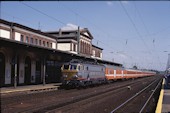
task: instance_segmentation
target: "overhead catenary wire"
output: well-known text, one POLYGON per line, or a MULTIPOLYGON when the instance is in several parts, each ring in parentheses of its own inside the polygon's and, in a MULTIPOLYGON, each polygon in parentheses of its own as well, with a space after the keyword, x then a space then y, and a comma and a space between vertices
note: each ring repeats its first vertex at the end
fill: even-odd
MULTIPOLYGON (((153 38, 152 40, 150 36, 152 36, 149 31, 144 21, 143 20, 142 16, 141 15, 141 14, 136 6, 135 2, 134 1, 134 6, 137 13, 142 23, 147 34, 153 43, 154 48, 155 50, 155 43, 154 45, 155 39, 153 38)), ((159 58, 158 61, 160 62, 159 58)), ((152 55, 153 57, 153 54, 152 55)), ((157 54, 157 56, 158 56, 158 55, 157 54)))
MULTIPOLYGON (((136 7, 136 4, 135 4, 135 8, 140 18, 140 19, 144 27, 144 28, 149 36, 154 36, 150 34, 149 30, 148 29, 144 21, 143 20, 142 16, 141 16, 140 12, 138 11, 138 8, 136 7)), ((154 48, 153 52, 155 52, 156 55, 159 63, 161 65, 161 61, 160 61, 160 58, 156 51, 155 51, 157 49, 155 48, 155 38, 151 39, 151 37, 149 37, 150 39, 152 40, 153 48, 154 48)), ((155 56, 152 54, 153 57, 155 56)), ((134 2, 135 3, 135 2, 134 2)))
POLYGON ((56 18, 45 13, 27 4, 23 2, 19 2, 22 4, 32 9, 37 12, 41 13, 41 14, 46 16, 51 19, 63 25, 65 25, 67 24, 61 21, 62 20, 56 19, 56 18))
MULTIPOLYGON (((138 36, 142 41, 144 44, 146 48, 147 50, 148 48, 148 47, 141 35, 138 30, 135 23, 133 21, 131 17, 128 12, 120 0, 120 4, 125 13, 129 19, 135 30, 138 36)), ((151 53, 150 50, 149 52, 151 53)))
MULTIPOLYGON (((153 56, 152 52, 151 51, 150 49, 144 40, 143 37, 141 35, 136 25, 129 14, 128 12, 120 0, 120 4, 122 8, 126 14, 129 19, 132 25, 132 24, 138 36, 141 40, 143 43, 145 45, 146 49, 149 52, 149 54, 153 56)), ((142 20, 142 17, 141 20, 144 26, 146 31, 149 33, 149 32, 143 20, 142 20)), ((159 61, 161 61, 158 59, 159 61)), ((139 13, 139 12, 138 12, 139 13)), ((140 14, 139 14, 140 15, 140 14)), ((141 17, 141 16, 140 16, 141 17)))
MULTIPOLYGON (((24 19, 20 17, 15 16, 3 11, 0 12, 11 17, 14 19, 18 19, 25 22, 32 24, 36 24, 28 20, 24 19)), ((1 17, 2 17, 2 16, 1 15, 1 17)), ((14 21, 14 20, 13 19, 13 21, 14 21)))

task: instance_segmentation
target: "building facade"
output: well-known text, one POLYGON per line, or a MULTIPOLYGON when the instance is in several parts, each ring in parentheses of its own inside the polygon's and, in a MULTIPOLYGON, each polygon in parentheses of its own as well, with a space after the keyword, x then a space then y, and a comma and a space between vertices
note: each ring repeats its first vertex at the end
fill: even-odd
POLYGON ((78 54, 84 56, 92 57, 93 58, 102 59, 102 51, 103 49, 93 45, 92 42, 93 37, 92 35, 87 28, 81 28, 83 29, 68 30, 64 30, 60 29, 59 31, 53 31, 45 32, 56 37, 57 39, 57 49, 59 50, 66 51, 71 53, 78 54))
MULTIPOLYGON (((16 78, 17 84, 22 85, 32 84, 36 83, 42 83, 43 79, 43 64, 41 59, 42 55, 37 52, 33 52, 20 48, 16 48, 9 45, 6 45, 9 47, 2 46, 2 44, 1 43, 0 52, 0 77, 1 87, 4 86, 9 86, 13 85, 15 81, 15 76, 16 78)), ((55 37, 49 35, 42 32, 16 23, 10 22, 4 20, 0 20, 0 38, 11 41, 13 41, 17 43, 25 45, 28 48, 32 46, 37 47, 43 48, 47 48, 53 50, 57 49, 56 48, 57 41, 56 41, 55 37)))

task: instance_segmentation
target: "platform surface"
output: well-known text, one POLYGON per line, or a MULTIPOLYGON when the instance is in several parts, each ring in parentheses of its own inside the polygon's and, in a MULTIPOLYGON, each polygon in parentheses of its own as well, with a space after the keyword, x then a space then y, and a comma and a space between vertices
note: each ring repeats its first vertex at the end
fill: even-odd
POLYGON ((51 89, 55 90, 59 89, 57 88, 60 87, 61 83, 53 83, 51 84, 47 84, 43 85, 43 84, 38 85, 34 85, 20 86, 15 87, 17 88, 11 87, 6 87, 0 88, 0 94, 16 93, 25 92, 38 91, 49 90, 53 90, 51 89))
POLYGON ((167 88, 165 85, 165 80, 163 80, 162 87, 159 98, 156 110, 156 113, 170 113, 170 86, 167 88))

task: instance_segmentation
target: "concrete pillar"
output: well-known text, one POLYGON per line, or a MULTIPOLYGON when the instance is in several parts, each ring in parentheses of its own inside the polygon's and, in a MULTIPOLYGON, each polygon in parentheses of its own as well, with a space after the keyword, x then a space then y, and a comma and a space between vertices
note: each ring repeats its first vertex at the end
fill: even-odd
POLYGON ((80 27, 78 26, 77 39, 77 53, 80 54, 80 27))
POLYGON ((45 82, 46 70, 46 57, 44 55, 43 62, 43 87, 46 83, 45 82))
POLYGON ((15 67, 15 71, 13 72, 15 72, 14 79, 14 88, 18 87, 17 86, 17 52, 15 55, 15 59, 14 63, 15 67))

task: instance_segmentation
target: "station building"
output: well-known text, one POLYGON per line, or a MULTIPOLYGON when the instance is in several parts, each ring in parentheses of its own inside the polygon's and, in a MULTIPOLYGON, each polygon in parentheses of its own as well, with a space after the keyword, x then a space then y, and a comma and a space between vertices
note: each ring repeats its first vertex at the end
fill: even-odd
POLYGON ((66 31, 50 32, 46 33, 39 30, 36 30, 20 24, 11 22, 4 20, 0 19, 0 87, 13 86, 23 85, 38 84, 53 83, 60 82, 61 74, 61 67, 63 62, 67 62, 73 59, 81 59, 91 61, 96 61, 100 63, 113 64, 111 65, 123 66, 120 64, 102 60, 102 51, 103 49, 93 45, 91 42, 93 38, 90 32, 86 28, 76 31, 66 31), (76 36, 79 36, 79 40, 77 40, 76 36))
POLYGON ((58 50, 67 51, 71 53, 78 54, 85 56, 88 56, 93 58, 102 59, 102 51, 103 49, 92 44, 92 41, 93 37, 89 30, 86 28, 80 28, 82 29, 76 28, 78 29, 70 30, 65 30, 61 29, 58 31, 51 31, 45 32, 56 37, 57 39, 57 48, 58 50))

